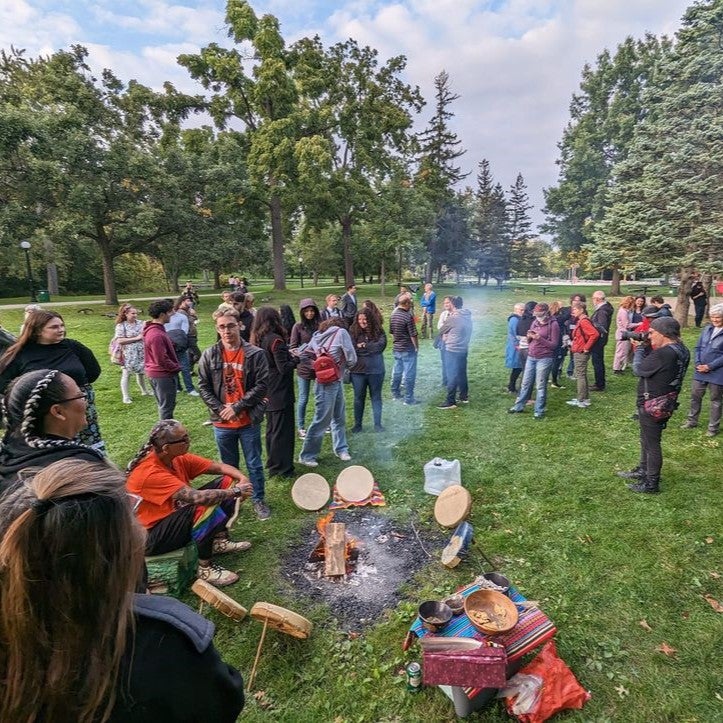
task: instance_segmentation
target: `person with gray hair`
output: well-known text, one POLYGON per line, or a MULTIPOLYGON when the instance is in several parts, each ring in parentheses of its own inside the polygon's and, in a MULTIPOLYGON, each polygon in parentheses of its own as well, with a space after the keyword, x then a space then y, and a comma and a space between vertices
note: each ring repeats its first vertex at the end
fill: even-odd
POLYGON ((682 426, 683 430, 697 427, 703 399, 707 388, 710 393, 710 413, 706 435, 710 437, 716 436, 720 432, 721 412, 723 396, 723 302, 711 307, 709 314, 711 323, 705 326, 702 331, 694 350, 694 356, 695 362, 691 396, 691 405, 687 420, 682 426))
POLYGON ((672 317, 662 317, 652 320, 648 341, 638 344, 635 350, 633 361, 633 372, 639 379, 637 394, 638 418, 640 429, 640 461, 637 467, 629 471, 617 472, 618 476, 637 481, 627 486, 632 492, 653 494, 659 492, 660 478, 663 461, 661 444, 662 432, 677 406, 677 398, 682 386, 690 359, 689 351, 680 338, 680 323, 672 317))

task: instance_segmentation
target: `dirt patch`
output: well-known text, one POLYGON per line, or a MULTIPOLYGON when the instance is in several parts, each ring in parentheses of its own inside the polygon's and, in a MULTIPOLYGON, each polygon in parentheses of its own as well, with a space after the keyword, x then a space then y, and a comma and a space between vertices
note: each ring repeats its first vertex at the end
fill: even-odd
POLYGON ((354 570, 343 580, 335 580, 319 577, 318 566, 308 561, 320 538, 313 519, 303 531, 299 542, 282 562, 281 569, 282 575, 298 592, 314 601, 326 604, 343 629, 357 630, 377 621, 383 610, 395 608, 401 596, 401 588, 420 569, 439 558, 439 554, 447 541, 440 533, 420 530, 417 526, 417 535, 410 522, 401 523, 369 509, 337 511, 333 521, 347 524, 347 534, 355 539, 359 552, 354 570))

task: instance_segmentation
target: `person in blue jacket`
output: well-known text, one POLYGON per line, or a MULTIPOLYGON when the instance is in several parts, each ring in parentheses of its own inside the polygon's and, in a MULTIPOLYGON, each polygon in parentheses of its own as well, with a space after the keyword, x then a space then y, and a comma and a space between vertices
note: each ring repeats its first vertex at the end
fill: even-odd
POLYGON ((685 429, 697 428, 704 392, 709 388, 710 402, 710 414, 708 423, 707 436, 714 437, 720 432, 721 412, 723 397, 723 303, 712 306, 709 313, 711 324, 705 326, 695 347, 694 354, 695 362, 691 396, 691 405, 687 421, 681 426, 685 429))
POLYGON ((511 370, 507 388, 508 393, 517 393, 517 381, 523 370, 524 365, 519 354, 519 340, 517 334, 518 323, 525 309, 524 303, 516 303, 513 308, 513 313, 508 317, 507 324, 507 332, 505 352, 505 367, 511 370))
POLYGON ((425 339, 434 335, 433 326, 434 316, 436 312, 436 296, 431 283, 427 283, 420 302, 423 312, 423 316, 420 337, 425 339))

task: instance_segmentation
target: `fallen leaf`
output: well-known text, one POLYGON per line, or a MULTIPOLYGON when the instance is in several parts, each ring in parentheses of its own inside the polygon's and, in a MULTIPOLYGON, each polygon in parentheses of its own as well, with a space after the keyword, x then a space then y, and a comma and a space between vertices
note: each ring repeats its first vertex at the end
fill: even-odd
POLYGON ((653 630, 645 619, 643 619, 639 621, 639 625, 644 629, 649 632, 653 630))
POLYGON ((685 612, 681 613, 681 618, 685 620, 689 619, 690 613, 689 611, 683 611, 685 612))
POLYGON ((720 693, 716 692, 715 695, 715 696, 719 701, 723 702, 723 697, 720 693))
POLYGON ((714 579, 718 579, 721 577, 720 573, 719 573, 715 571, 710 571, 709 576, 714 579))
POLYGON ((274 705, 272 700, 268 697, 265 691, 261 690, 254 693, 254 697, 260 707, 265 710, 271 709, 274 705))
POLYGON ((666 656, 670 657, 674 657, 678 651, 667 644, 667 643, 663 642, 662 644, 655 648, 655 650, 665 654, 666 656))
POLYGON ((714 538, 711 536, 709 536, 705 538, 705 542, 708 544, 712 544, 714 542, 714 538))
POLYGON ((350 631, 347 633, 349 640, 354 640, 359 638, 361 633, 350 631))
POLYGON ((629 690, 627 689, 621 684, 620 686, 615 687, 615 689, 621 699, 628 695, 629 695, 629 690))
POLYGON ((723 613, 723 605, 717 600, 707 593, 704 598, 717 613, 723 613))

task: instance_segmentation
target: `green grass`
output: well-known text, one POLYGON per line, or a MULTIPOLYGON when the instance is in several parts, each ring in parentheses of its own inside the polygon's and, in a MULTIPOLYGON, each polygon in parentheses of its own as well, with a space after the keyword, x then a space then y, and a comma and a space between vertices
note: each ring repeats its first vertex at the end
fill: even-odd
MULTIPOLYGON (((474 310, 475 331, 469 366, 471 403, 465 408, 445 412, 434 407, 442 398, 437 355, 430 342, 422 342, 417 395, 426 403, 412 409, 392 403, 385 385, 384 435, 365 434, 349 437, 354 462, 370 467, 388 499, 386 513, 402 519, 412 514, 431 526, 434 499, 424 494, 422 464, 435 456, 461 459, 463 481, 472 493, 476 545, 467 561, 452 571, 435 561, 407 585, 404 601, 355 640, 338 628, 326 609, 303 601, 277 574, 279 563, 297 542, 300 529, 310 516, 293 507, 287 483, 274 478, 267 483, 272 520, 259 524, 248 511, 242 514, 235 533, 253 541, 252 550, 227 561, 241 574, 241 581, 226 591, 248 608, 257 600, 279 603, 311 618, 316 626, 309 641, 297 641, 269 632, 255 687, 265 693, 247 704, 243 720, 316 721, 455 721, 450 701, 434 688, 410 696, 399 673, 407 660, 420 658, 417 649, 404 654, 400 648, 418 602, 470 582, 483 568, 482 552, 493 559, 530 599, 537 599, 558 626, 558 650, 593 697, 582 711, 567 714, 569 721, 723 721, 723 684, 720 661, 723 644, 723 619, 702 596, 723 599, 721 543, 722 438, 705 438, 701 430, 679 430, 689 399, 689 379, 678 411, 664 435, 663 493, 658 496, 633 495, 612 472, 635 465, 638 453, 637 428, 632 420, 635 381, 631 374, 611 377, 607 393, 595 397, 589 410, 570 408, 564 402, 575 394, 568 379, 563 390, 549 390, 547 419, 534 423, 532 414, 508 415, 511 398, 503 391, 507 375, 503 366, 505 322, 513 302, 536 296, 529 292, 465 290, 465 303, 474 310), (655 650, 664 642, 679 651, 673 658, 655 650)), ((96 386, 102 429, 113 459, 123 466, 144 440, 157 415, 153 400, 135 394, 133 406, 123 406, 118 388, 119 370, 108 363, 107 346, 114 325, 102 316, 103 306, 87 317, 63 308, 69 335, 91 345, 105 368, 96 386)), ((226 659, 248 675, 262 628, 256 621, 234 623, 212 611, 209 615, 217 625, 216 643, 226 659)), ((207 415, 199 400, 180 395, 176 414, 191 430, 193 452, 216 457, 211 429, 200 425, 207 415)), ((332 481, 343 465, 331 455, 327 440, 318 471, 332 481)), ((213 341, 210 300, 201 305, 201 347, 213 341)), ((256 294, 275 303, 297 303, 309 288, 282 294, 267 292, 256 294)), ((497 702, 475 718, 484 721, 509 720, 497 702)), ((13 330, 20 323, 19 311, 2 311, 2 325, 13 330)), ((566 298, 572 287, 561 287, 545 299, 566 298)), ((378 299, 378 287, 364 287, 359 296, 378 299)), ((684 332, 691 347, 696 337, 695 329, 684 332)), ((390 295, 382 302, 386 318, 390 310, 390 295)))

